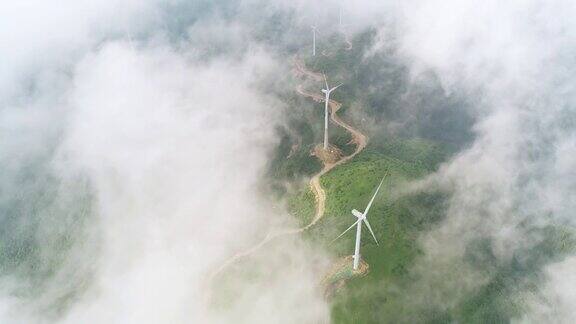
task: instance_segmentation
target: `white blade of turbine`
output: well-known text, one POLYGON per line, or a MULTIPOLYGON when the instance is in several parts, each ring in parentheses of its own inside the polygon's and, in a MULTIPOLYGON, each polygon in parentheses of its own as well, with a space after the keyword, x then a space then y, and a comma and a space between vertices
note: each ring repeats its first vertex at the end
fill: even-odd
POLYGON ((383 182, 386 176, 384 176, 381 181, 375 193, 371 199, 368 205, 367 206, 366 210, 364 212, 365 217, 368 213, 369 209, 370 209, 373 202, 378 193, 383 182))
POLYGON ((329 92, 331 92, 335 90, 344 84, 339 84, 339 85, 329 90, 329 92))
POLYGON ((341 237, 347 232, 355 226, 362 220, 360 219, 358 219, 358 220, 342 233, 336 238, 331 242, 333 242, 340 238, 341 237))
POLYGON ((328 89, 330 89, 328 85, 327 79, 325 74, 323 74, 326 86, 326 90, 329 91, 331 91, 328 89))
POLYGON ((369 230, 377 245, 379 245, 379 244, 371 227, 367 219, 367 218, 362 219, 364 220, 365 224, 369 230))
POLYGON ((323 35, 321 31, 316 27, 318 26, 313 26, 313 29, 318 37, 318 35, 323 35))

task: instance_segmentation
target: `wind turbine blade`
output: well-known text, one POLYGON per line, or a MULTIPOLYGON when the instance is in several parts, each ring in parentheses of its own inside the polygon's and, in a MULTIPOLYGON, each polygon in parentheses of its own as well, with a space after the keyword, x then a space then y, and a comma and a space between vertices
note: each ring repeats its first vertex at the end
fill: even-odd
POLYGON ((364 212, 365 217, 368 213, 369 209, 370 209, 373 202, 378 193, 383 182, 386 176, 384 176, 381 181, 375 193, 371 199, 368 205, 367 206, 366 210, 364 212))
POLYGON ((340 84, 334 87, 335 88, 330 89, 330 93, 331 92, 335 90, 344 84, 340 84))
POLYGON ((325 74, 323 74, 325 82, 327 92, 328 91, 330 91, 330 89, 328 85, 327 79, 325 74))
POLYGON ((368 218, 365 218, 363 219, 365 223, 373 237, 377 245, 379 245, 379 244, 371 227, 367 219, 368 218))
POLYGON ((358 219, 358 220, 342 233, 336 238, 331 242, 333 242, 337 240, 341 237, 351 229, 358 224, 361 220, 362 219, 358 219))

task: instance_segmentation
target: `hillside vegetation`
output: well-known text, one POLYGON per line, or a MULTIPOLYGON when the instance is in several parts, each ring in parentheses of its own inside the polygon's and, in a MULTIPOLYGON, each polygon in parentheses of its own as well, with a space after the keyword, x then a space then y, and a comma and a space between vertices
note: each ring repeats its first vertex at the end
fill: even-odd
MULTIPOLYGON (((322 43, 325 55, 306 58, 306 65, 312 70, 327 73, 331 83, 344 82, 344 86, 334 93, 333 98, 344 105, 338 114, 369 136, 369 145, 355 158, 324 175, 320 181, 326 193, 326 213, 320 221, 303 235, 309 244, 327 251, 335 261, 353 254, 355 234, 351 231, 338 240, 333 240, 357 219, 350 213, 352 209, 364 210, 379 181, 386 175, 383 188, 375 201, 368 217, 380 245, 375 243, 365 227, 363 231, 361 257, 370 265, 367 276, 351 278, 331 299, 333 323, 508 323, 521 313, 525 301, 513 297, 530 292, 542 278, 541 272, 546 265, 559 259, 576 248, 575 234, 561 226, 544 228, 531 235, 545 238, 504 260, 496 258, 491 238, 474 241, 465 246, 466 256, 450 269, 429 269, 446 275, 434 278, 437 282, 424 282, 413 269, 416 261, 426 253, 419 244, 419 237, 440 224, 446 215, 450 193, 438 191, 410 191, 407 183, 425 178, 470 141, 472 119, 465 111, 466 100, 445 94, 439 85, 422 87, 418 80, 408 80, 406 68, 394 60, 393 53, 379 57, 365 57, 364 53, 373 41, 374 33, 370 31, 355 37, 353 50, 345 52, 343 39, 337 35, 322 43), (446 286, 453 277, 462 276, 459 266, 472 269, 484 279, 475 289, 445 292, 445 297, 460 294, 455 304, 440 308, 432 301, 417 301, 420 289, 446 286), (373 81, 381 88, 372 87, 373 81), (363 125, 369 118, 370 124, 363 125)), ((286 157, 288 144, 282 144, 284 156, 274 160, 275 175, 310 175, 321 167, 310 159, 310 149, 321 140, 321 128, 316 123, 322 116, 322 110, 316 107, 302 122, 309 125, 308 130, 294 128, 292 133, 305 138, 306 145, 299 146, 300 153, 286 157)), ((315 211, 315 199, 309 188, 303 186, 300 190, 287 192, 288 209, 302 225, 310 223, 315 211)), ((347 154, 354 149, 349 142, 349 135, 343 130, 332 126, 331 143, 347 154)), ((426 75, 424 84, 434 84, 434 76, 426 75)))

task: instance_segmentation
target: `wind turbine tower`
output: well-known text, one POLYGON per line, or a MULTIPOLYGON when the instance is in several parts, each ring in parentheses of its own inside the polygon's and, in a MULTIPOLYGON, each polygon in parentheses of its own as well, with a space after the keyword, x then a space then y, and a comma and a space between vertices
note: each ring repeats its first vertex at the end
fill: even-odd
POLYGON ((330 95, 332 91, 333 91, 342 85, 343 84, 339 84, 338 86, 331 88, 329 86, 325 74, 324 76, 326 88, 321 90, 325 95, 325 115, 324 136, 324 140, 323 147, 325 151, 328 147, 328 125, 329 107, 330 95))
POLYGON ((341 237, 347 232, 355 226, 356 226, 356 235, 355 250, 353 258, 353 269, 357 270, 361 256, 360 255, 360 247, 361 239, 362 221, 366 225, 377 245, 379 244, 371 227, 366 217, 373 202, 379 191, 382 184, 386 175, 381 181, 377 188, 375 193, 368 204, 363 214, 355 209, 352 210, 352 214, 357 217, 357 221, 353 224, 335 239, 336 240, 341 237))
POLYGON ((317 27, 314 25, 311 26, 313 33, 313 56, 316 56, 316 35, 317 27))

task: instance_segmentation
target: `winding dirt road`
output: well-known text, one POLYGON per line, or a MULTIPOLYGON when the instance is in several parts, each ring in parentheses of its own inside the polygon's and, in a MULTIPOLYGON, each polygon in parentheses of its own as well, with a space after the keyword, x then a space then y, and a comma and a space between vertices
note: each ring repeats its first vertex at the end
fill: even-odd
MULTIPOLYGON (((316 204, 316 211, 314 217, 309 224, 301 228, 291 229, 270 233, 259 243, 244 251, 237 253, 230 258, 211 274, 209 282, 212 282, 215 277, 237 261, 254 253, 271 241, 281 236, 292 235, 304 232, 316 224, 325 215, 326 194, 320 183, 320 178, 325 174, 340 165, 347 162, 353 158, 365 148, 367 143, 367 137, 363 134, 341 119, 337 114, 338 110, 342 107, 342 104, 334 100, 330 100, 329 105, 331 111, 330 116, 332 122, 344 128, 351 133, 352 140, 356 145, 355 151, 351 154, 342 158, 334 163, 326 163, 320 172, 313 176, 310 181, 310 186, 315 196, 316 204)), ((302 61, 296 58, 293 62, 296 72, 306 76, 316 81, 324 81, 323 74, 318 73, 308 70, 302 61)), ((300 95, 314 99, 316 101, 324 101, 324 97, 318 94, 306 92, 301 85, 298 85, 296 90, 300 95)))

